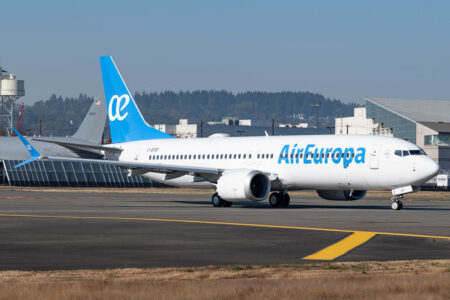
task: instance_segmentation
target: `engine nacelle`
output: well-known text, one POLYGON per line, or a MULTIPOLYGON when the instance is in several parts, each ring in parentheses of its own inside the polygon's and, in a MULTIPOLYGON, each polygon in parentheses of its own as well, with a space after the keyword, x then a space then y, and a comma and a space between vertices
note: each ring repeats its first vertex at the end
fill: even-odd
POLYGON ((362 199, 366 194, 367 190, 317 190, 318 195, 322 198, 327 200, 344 201, 350 201, 362 199))
POLYGON ((271 187, 270 181, 268 177, 265 173, 256 170, 239 169, 235 170, 226 170, 219 179, 216 186, 216 190, 218 194, 222 199, 230 201, 242 200, 257 201, 262 201, 267 197, 270 191, 271 187))

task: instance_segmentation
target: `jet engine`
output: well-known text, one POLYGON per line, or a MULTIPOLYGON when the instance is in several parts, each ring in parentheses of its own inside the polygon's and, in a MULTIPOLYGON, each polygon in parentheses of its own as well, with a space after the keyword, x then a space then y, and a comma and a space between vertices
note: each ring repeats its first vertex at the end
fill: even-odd
POLYGON ((344 201, 350 201, 362 199, 366 194, 367 190, 317 190, 318 195, 322 198, 327 200, 344 201))
POLYGON ((235 170, 230 170, 224 171, 222 175, 217 181, 216 190, 218 194, 222 199, 230 201, 242 200, 257 201, 263 201, 268 195, 271 188, 271 184, 269 178, 265 173, 256 170, 239 169, 235 170))

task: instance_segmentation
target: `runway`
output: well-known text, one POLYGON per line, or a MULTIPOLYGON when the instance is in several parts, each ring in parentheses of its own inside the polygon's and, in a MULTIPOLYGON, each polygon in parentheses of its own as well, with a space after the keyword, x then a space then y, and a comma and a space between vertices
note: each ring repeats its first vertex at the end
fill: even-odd
POLYGON ((330 261, 357 261, 419 259, 450 259, 450 201, 430 201, 425 199, 405 202, 403 210, 395 211, 390 209, 388 198, 382 199, 372 197, 354 202, 336 202, 323 200, 309 193, 291 195, 292 205, 286 209, 271 209, 267 203, 238 203, 229 208, 212 208, 209 194, 196 194, 111 193, 107 191, 103 193, 31 191, 18 191, 2 188, 0 192, 0 270, 82 269, 128 267, 158 267, 247 264, 275 264, 330 261))

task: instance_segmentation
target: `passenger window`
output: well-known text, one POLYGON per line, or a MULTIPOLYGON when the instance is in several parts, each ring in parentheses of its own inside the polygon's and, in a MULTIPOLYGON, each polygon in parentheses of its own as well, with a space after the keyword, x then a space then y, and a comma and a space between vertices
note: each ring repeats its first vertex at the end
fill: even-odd
POLYGON ((259 159, 260 158, 260 154, 257 154, 257 158, 259 159))
POLYGON ((249 154, 249 159, 251 159, 252 155, 253 154, 249 154))
POLYGON ((210 159, 210 154, 208 154, 207 157, 207 159, 210 159))
POLYGON ((300 156, 300 158, 303 158, 303 153, 301 153, 300 156))
POLYGON ((273 156, 273 152, 270 157, 271 158, 273 158, 274 154, 273 156))
POLYGON ((239 154, 238 157, 238 159, 241 159, 241 154, 239 154))
POLYGON ((245 159, 246 158, 246 154, 243 154, 243 159, 245 159))
POLYGON ((237 156, 235 153, 233 158, 236 159, 236 155, 237 156))

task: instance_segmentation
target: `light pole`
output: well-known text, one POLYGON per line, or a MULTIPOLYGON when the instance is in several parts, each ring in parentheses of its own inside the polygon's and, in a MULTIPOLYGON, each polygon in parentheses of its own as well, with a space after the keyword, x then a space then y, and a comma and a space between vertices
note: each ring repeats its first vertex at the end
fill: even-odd
POLYGON ((318 112, 321 105, 320 101, 319 103, 311 104, 311 108, 312 107, 316 109, 316 134, 319 134, 319 123, 318 112))

